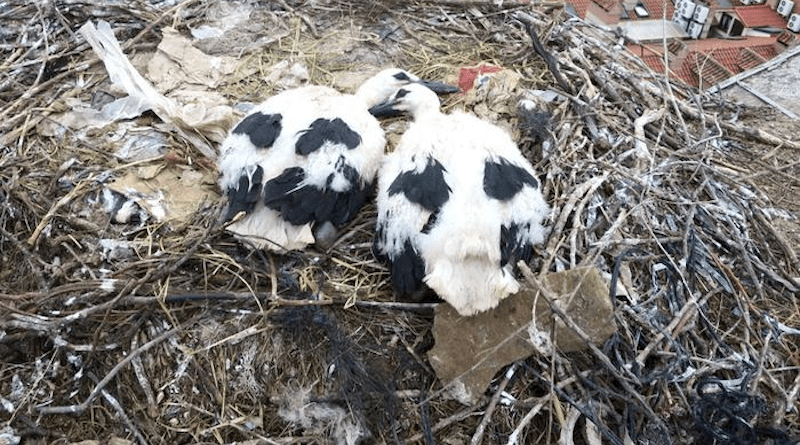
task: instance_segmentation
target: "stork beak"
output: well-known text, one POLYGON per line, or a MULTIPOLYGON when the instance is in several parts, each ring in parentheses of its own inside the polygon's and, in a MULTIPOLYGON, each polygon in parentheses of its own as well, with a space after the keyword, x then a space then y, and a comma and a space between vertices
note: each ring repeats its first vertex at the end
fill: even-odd
POLYGON ((368 111, 377 118, 401 116, 404 112, 396 107, 398 101, 388 101, 383 103, 372 106, 368 111))
POLYGON ((459 87, 447 84, 442 82, 426 80, 419 80, 418 83, 425 86, 431 90, 438 94, 449 94, 456 93, 460 91, 459 87))

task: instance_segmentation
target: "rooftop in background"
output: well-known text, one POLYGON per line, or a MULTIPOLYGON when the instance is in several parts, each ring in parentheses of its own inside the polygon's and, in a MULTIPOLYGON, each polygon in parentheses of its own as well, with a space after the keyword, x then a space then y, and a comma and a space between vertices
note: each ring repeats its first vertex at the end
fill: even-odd
MULTIPOLYGON (((740 40, 707 39, 683 41, 668 47, 671 73, 689 85, 707 88, 736 74, 760 65, 778 54, 776 47, 776 37, 747 37, 740 40)), ((656 72, 664 73, 663 44, 654 43, 645 45, 633 44, 627 45, 630 51, 640 56, 647 65, 656 72)))
POLYGON ((685 46, 691 50, 701 52, 725 51, 726 50, 770 46, 775 44, 777 36, 767 37, 759 37, 750 36, 734 40, 713 38, 694 40, 687 40, 683 42, 685 46))
POLYGON ((760 5, 734 7, 733 10, 739 16, 745 27, 750 28, 770 27, 781 28, 785 28, 787 24, 787 20, 780 16, 773 8, 765 4, 760 5))
POLYGON ((639 56, 654 71, 664 73, 667 69, 675 77, 690 85, 706 88, 742 72, 764 63, 798 42, 800 15, 800 0, 741 0, 567 0, 575 14, 587 21, 619 30, 629 39, 628 49, 639 56), (668 49, 667 67, 665 66, 663 51, 665 38, 668 49), (780 15, 775 9, 782 10, 780 15))
POLYGON ((589 5, 593 2, 590 0, 570 0, 567 5, 568 12, 573 13, 578 17, 585 18, 589 5))
POLYGON ((651 19, 663 19, 670 20, 675 10, 673 3, 669 0, 641 0, 641 2, 648 12, 651 19), (665 7, 667 11, 664 11, 665 7))

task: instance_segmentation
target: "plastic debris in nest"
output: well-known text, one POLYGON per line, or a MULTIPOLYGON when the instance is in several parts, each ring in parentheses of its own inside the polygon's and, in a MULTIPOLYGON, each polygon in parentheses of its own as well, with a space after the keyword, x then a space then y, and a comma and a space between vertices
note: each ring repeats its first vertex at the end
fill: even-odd
MULTIPOLYGON (((80 207, 75 209, 76 215, 102 225, 109 221, 114 224, 143 225, 150 221, 180 223, 187 221, 205 202, 215 202, 220 198, 215 188, 215 173, 210 170, 196 170, 190 166, 181 164, 167 164, 162 158, 157 158, 137 168, 129 168, 120 176, 109 180, 114 171, 109 170, 95 177, 96 183, 105 185, 98 192, 88 194, 80 207), (104 213, 109 216, 108 220, 97 219, 97 215, 104 213)), ((74 178, 64 176, 59 179, 59 186, 74 189, 74 178)))
POLYGON ((517 115, 516 105, 519 94, 521 75, 515 71, 491 65, 481 65, 475 68, 462 68, 459 78, 459 86, 465 93, 465 107, 481 118, 497 124, 512 133, 515 140, 519 139, 513 125, 509 122, 509 118, 517 115), (469 79, 473 79, 473 83, 469 85, 469 79))
POLYGON ((234 32, 238 30, 246 30, 251 24, 251 17, 254 11, 253 5, 249 4, 238 4, 234 5, 226 2, 219 2, 208 6, 205 17, 204 23, 196 27, 189 26, 191 34, 194 38, 199 40, 210 39, 219 39, 229 32, 234 32))
POLYGON ((84 134, 88 131, 105 128, 113 123, 135 118, 149 109, 149 105, 142 101, 141 97, 127 96, 116 99, 111 96, 113 101, 102 103, 87 103, 78 98, 72 97, 65 98, 63 104, 68 109, 60 113, 53 113, 37 127, 37 132, 42 135, 63 138, 68 130, 84 134))
POLYGON ((280 5, 271 3, 267 4, 261 4, 246 2, 211 2, 202 6, 204 19, 195 26, 189 21, 185 22, 194 40, 192 45, 210 54, 228 54, 233 50, 240 55, 261 51, 294 34, 291 27, 292 23, 284 16, 264 11, 264 6, 268 10, 280 9, 280 5))
POLYGON ((214 172, 194 170, 191 166, 178 164, 169 166, 163 163, 158 163, 129 171, 109 184, 108 188, 113 199, 104 199, 113 222, 120 223, 142 222, 151 217, 157 222, 172 221, 184 221, 196 211, 203 202, 217 201, 219 197, 214 186, 214 172))
POLYGON ((88 21, 80 31, 104 63, 114 87, 128 94, 117 99, 113 94, 94 95, 92 105, 70 97, 65 100, 66 110, 53 114, 38 130, 43 135, 63 137, 69 128, 81 138, 91 139, 98 145, 116 147, 115 154, 120 160, 133 162, 152 159, 159 163, 127 172, 109 184, 102 196, 105 208, 114 223, 142 223, 151 218, 157 221, 180 220, 195 212, 203 201, 218 198, 214 186, 216 178, 207 178, 211 171, 196 168, 189 155, 183 164, 168 164, 161 158, 169 145, 168 137, 176 133, 212 161, 216 159, 216 149, 213 144, 223 139, 235 116, 231 107, 218 105, 225 99, 214 89, 239 66, 236 58, 209 56, 192 47, 191 42, 170 28, 163 29, 163 38, 148 64, 147 75, 155 85, 139 73, 122 51, 108 22, 100 21, 96 27, 88 21), (163 122, 144 125, 132 120, 148 110, 154 111, 163 122), (166 97, 161 91, 168 91, 171 97, 166 97))
POLYGON ((162 39, 147 65, 147 76, 153 82, 156 89, 163 92, 168 92, 174 98, 186 92, 195 91, 203 92, 204 96, 197 96, 198 101, 208 100, 210 106, 211 101, 223 97, 214 90, 223 83, 223 79, 235 72, 240 64, 239 59, 228 56, 211 56, 206 54, 194 47, 189 39, 184 37, 174 28, 168 27, 161 30, 162 34, 162 39))
MULTIPOLYGON (((193 47, 190 41, 171 28, 163 29, 163 38, 148 64, 147 75, 154 85, 138 73, 121 51, 107 22, 100 22, 97 29, 89 22, 80 30, 106 64, 112 82, 127 92, 127 96, 105 105, 102 110, 94 115, 93 126, 102 127, 116 121, 120 115, 102 112, 118 103, 130 103, 137 105, 122 115, 129 119, 148 109, 153 110, 167 125, 156 123, 151 128, 133 127, 120 122, 112 140, 118 144, 117 156, 125 160, 141 160, 161 155, 167 143, 161 134, 169 134, 176 130, 210 160, 216 159, 216 150, 210 143, 222 141, 235 116, 231 107, 217 105, 225 99, 215 91, 225 77, 237 69, 239 62, 235 58, 223 56, 210 56, 193 47), (159 91, 169 92, 170 97, 163 96, 159 91)), ((122 223, 146 219, 141 210, 157 221, 183 219, 197 210, 202 202, 209 199, 218 200, 214 178, 206 177, 210 172, 194 169, 188 156, 186 164, 166 166, 162 163, 130 171, 110 184, 109 189, 127 198, 115 200, 111 205, 112 221, 122 223)), ((308 70, 301 64, 282 61, 272 67, 265 81, 279 88, 291 88, 307 83, 309 79, 308 70)), ((78 128, 86 113, 77 115, 73 112, 64 115, 64 121, 78 128)))
POLYGON ((483 64, 482 64, 471 67, 463 67, 459 69, 458 87, 465 93, 471 90, 475 85, 476 80, 483 75, 497 72, 502 70, 502 68, 498 66, 483 64))
MULTIPOLYGON (((140 74, 124 54, 114 35, 109 23, 100 20, 96 28, 91 21, 81 27, 80 31, 106 66, 111 81, 126 92, 132 101, 139 101, 156 114, 167 125, 169 130, 178 134, 210 160, 215 160, 217 155, 212 141, 219 142, 224 138, 234 118, 230 107, 211 104, 221 102, 218 94, 193 88, 181 90, 184 98, 190 97, 193 101, 185 104, 165 96, 140 74)), ((165 37, 159 46, 159 51, 150 66, 150 75, 163 87, 174 87, 188 83, 204 85, 208 89, 215 87, 223 75, 235 65, 231 60, 208 57, 198 50, 191 51, 189 43, 174 32, 165 30, 165 37)))
POLYGON ((237 69, 239 62, 235 58, 209 56, 192 47, 191 42, 169 27, 163 30, 163 38, 156 51, 147 63, 147 79, 139 73, 122 52, 108 23, 100 21, 96 29, 89 21, 80 30, 106 65, 113 88, 127 94, 118 98, 115 93, 95 93, 90 104, 72 96, 63 100, 66 110, 52 114, 39 128, 40 135, 63 137, 67 129, 85 136, 88 131, 107 128, 115 123, 112 142, 119 143, 118 156, 125 160, 142 159, 131 152, 130 144, 164 147, 166 139, 161 133, 182 135, 209 159, 216 159, 216 150, 211 144, 222 140, 235 117, 231 108, 221 104, 225 98, 216 91, 223 79, 237 69), (145 127, 127 121, 140 116, 147 110, 153 110, 164 122, 145 127), (163 96, 162 92, 169 92, 170 97, 163 96))

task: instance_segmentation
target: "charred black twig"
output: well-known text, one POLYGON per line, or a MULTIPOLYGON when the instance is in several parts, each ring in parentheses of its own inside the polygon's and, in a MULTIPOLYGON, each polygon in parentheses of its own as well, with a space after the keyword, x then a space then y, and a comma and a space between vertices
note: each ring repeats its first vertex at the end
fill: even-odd
POLYGON ((435 439, 434 441, 433 431, 430 424, 429 403, 425 400, 427 397, 427 388, 424 388, 420 397, 421 401, 419 405, 420 413, 420 419, 421 427, 423 431, 423 436, 425 440, 425 445, 435 445, 435 439))
MULTIPOLYGON (((711 378, 706 378, 696 384, 697 398, 694 402, 692 413, 694 417, 696 427, 701 433, 698 439, 705 442, 713 442, 743 445, 763 443, 770 438, 775 445, 786 445, 797 443, 786 432, 778 428, 754 426, 749 421, 766 409, 766 402, 760 397, 749 394, 745 391, 727 387, 719 379, 711 378)), ((745 386, 745 380, 741 386, 745 386)))
POLYGON ((563 91, 571 95, 576 94, 573 88, 568 82, 561 72, 555 59, 545 48, 541 42, 536 32, 533 28, 531 23, 525 20, 523 15, 518 16, 518 18, 525 28, 530 38, 535 51, 545 62, 549 70, 563 91))
POLYGON ((567 93, 575 110, 584 122, 587 130, 591 136, 592 140, 599 144, 602 149, 609 149, 609 141, 599 132, 597 123, 594 116, 594 112, 590 109, 589 104, 585 99, 576 95, 575 88, 571 86, 560 70, 557 62, 553 56, 549 53, 541 42, 531 24, 525 20, 521 20, 527 31, 531 39, 533 47, 537 54, 544 60, 550 71, 563 91, 567 93))

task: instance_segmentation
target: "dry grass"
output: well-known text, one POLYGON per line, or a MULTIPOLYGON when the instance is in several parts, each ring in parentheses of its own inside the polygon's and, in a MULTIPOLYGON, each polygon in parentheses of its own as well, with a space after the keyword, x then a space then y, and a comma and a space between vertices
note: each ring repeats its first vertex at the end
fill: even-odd
MULTIPOLYGON (((366 206, 332 250, 271 255, 246 249, 217 225, 218 202, 207 202, 183 224, 115 224, 97 199, 108 180, 132 167, 114 156, 105 131, 46 136, 38 129, 73 96, 90 103, 94 92, 108 90, 107 74, 76 30, 88 20, 109 19, 128 54, 152 52, 160 38, 159 29, 169 25, 186 34, 220 14, 209 4, 188 0, 178 5, 90 6, 82 3, 12 4, 3 7, 0 83, 0 284, 0 429, 29 443, 60 443, 118 438, 141 443, 356 443, 429 443, 599 443, 687 443, 712 439, 702 422, 744 435, 739 443, 765 443, 765 435, 736 422, 772 429, 777 438, 800 434, 796 403, 800 385, 798 292, 797 223, 781 217, 776 207, 798 210, 796 143, 734 120, 737 109, 654 74, 626 52, 613 49, 615 37, 567 17, 559 6, 496 6, 491 1, 413 2, 277 2, 251 6, 253 28, 236 29, 227 44, 203 50, 240 57, 242 70, 219 87, 230 103, 262 100, 275 91, 261 79, 282 59, 305 64, 314 83, 343 86, 349 74, 362 75, 373 67, 397 65, 431 78, 454 80, 458 67, 489 61, 521 75, 515 92, 482 100, 457 95, 446 100, 445 109, 468 107, 481 114, 479 103, 506 104, 489 111, 512 129, 539 170, 548 201, 554 208, 551 235, 529 266, 539 272, 591 264, 610 274, 619 333, 601 348, 574 355, 534 356, 513 365, 514 374, 501 374, 478 404, 467 407, 447 398, 425 358, 433 342, 431 306, 393 303, 386 270, 370 253, 376 209, 366 206), (541 107, 552 115, 549 145, 532 139, 520 123, 516 100, 531 88, 559 90, 562 100, 541 107), (524 11, 554 62, 548 69, 516 16, 524 11), (129 248, 117 256, 104 250, 102 240, 128 241, 129 248), (635 131, 642 114, 652 118, 635 131)), ((191 168, 213 174, 213 167, 187 141, 165 131, 168 155, 148 162, 174 168, 196 158, 191 168)), ((142 127, 158 123, 146 115, 136 120, 142 127)))

